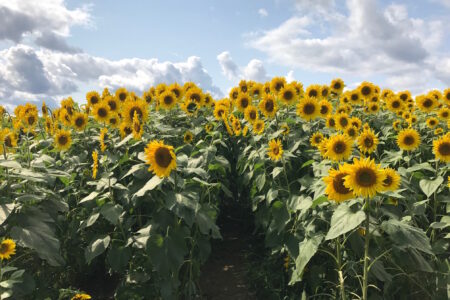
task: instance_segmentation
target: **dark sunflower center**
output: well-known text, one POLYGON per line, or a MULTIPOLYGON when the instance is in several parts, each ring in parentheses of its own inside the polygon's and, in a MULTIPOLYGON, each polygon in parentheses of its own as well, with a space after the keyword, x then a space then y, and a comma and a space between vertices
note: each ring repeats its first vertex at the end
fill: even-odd
POLYGON ((348 174, 342 173, 337 175, 336 175, 334 179, 333 180, 333 187, 336 192, 343 195, 347 194, 351 192, 348 188, 344 186, 344 177, 348 174))
POLYGON ((413 145, 415 142, 415 138, 413 136, 409 135, 408 135, 404 137, 403 142, 405 144, 409 146, 409 145, 413 145))
POLYGON ((115 101, 111 100, 107 102, 109 103, 108 104, 111 110, 111 111, 115 111, 117 107, 117 103, 115 101))
POLYGON ((177 97, 181 96, 179 95, 181 94, 179 90, 175 88, 175 89, 172 90, 172 91, 176 96, 177 97))
POLYGON ((127 93, 120 93, 119 96, 120 101, 124 101, 125 100, 127 95, 125 94, 127 93))
POLYGON ((277 146, 272 149, 273 154, 278 155, 279 153, 279 146, 278 148, 277 146))
POLYGON ((389 175, 388 174, 384 180, 383 179, 383 184, 385 187, 389 187, 393 182, 393 178, 389 175))
POLYGON ((63 146, 67 144, 68 142, 68 137, 66 135, 62 135, 58 137, 58 143, 63 146))
POLYGON ((315 143, 318 144, 322 141, 322 138, 320 136, 316 136, 314 139, 315 143))
POLYGON ((368 148, 372 147, 374 145, 374 141, 373 141, 372 137, 366 137, 364 140, 364 145, 368 148))
POLYGON ((392 107, 395 108, 399 108, 400 106, 400 102, 396 101, 393 101, 392 103, 392 107))
POLYGON ((110 124, 114 125, 117 124, 117 119, 116 118, 112 118, 109 120, 110 124))
POLYGON ((266 111, 271 112, 274 110, 274 104, 272 100, 269 100, 265 102, 265 107, 266 111))
POLYGON ((107 116, 107 114, 108 114, 106 109, 102 107, 103 108, 99 108, 98 111, 98 116, 102 117, 103 118, 107 116))
POLYGON ((0 245, 0 252, 1 254, 5 254, 9 249, 8 245, 3 243, 1 244, 0 245))
POLYGON ((155 152, 155 160, 159 167, 167 168, 171 162, 172 161, 172 157, 170 153, 170 150, 164 147, 159 147, 155 152))
POLYGON ((190 112, 192 112, 196 110, 197 106, 197 104, 193 102, 190 102, 187 106, 187 110, 190 112))
POLYGON ((438 148, 438 152, 443 156, 449 156, 450 154, 450 144, 449 142, 445 142, 441 144, 440 144, 438 148))
POLYGON ((12 140, 10 136, 6 136, 4 140, 4 142, 5 146, 10 147, 12 147, 12 140))
POLYGON ((328 124, 330 125, 328 126, 334 127, 336 124, 334 119, 329 119, 328 124))
POLYGON ((430 119, 429 124, 432 126, 436 125, 436 121, 435 120, 431 120, 430 119))
POLYGON ((129 115, 131 120, 132 119, 134 118, 134 114, 137 113, 138 117, 141 118, 143 114, 142 110, 138 107, 132 107, 130 110, 129 115))
POLYGON ((259 89, 255 89, 253 92, 254 97, 255 96, 258 96, 260 93, 259 89))
POLYGON ((376 105, 372 105, 371 108, 372 111, 377 111, 378 110, 378 106, 376 105))
POLYGON ((400 98, 402 101, 406 101, 408 97, 408 95, 406 94, 402 94, 401 93, 400 98))
POLYGON ((191 99, 195 101, 196 102, 200 102, 201 98, 201 96, 197 93, 193 93, 190 98, 191 99))
POLYGON ((96 96, 92 96, 91 99, 91 103, 93 104, 97 104, 99 102, 99 98, 96 96))
POLYGON ((242 98, 241 101, 241 105, 244 109, 245 108, 248 106, 249 102, 247 98, 242 98))
POLYGON ((347 126, 349 122, 347 118, 343 117, 344 118, 340 118, 339 121, 339 122, 342 127, 346 127, 347 126))
POLYGON ((313 89, 309 91, 308 96, 311 97, 317 97, 318 93, 317 90, 313 89))
POLYGON ((447 100, 450 100, 450 93, 447 93, 446 96, 445 96, 447 100))
POLYGON ((339 90, 341 88, 341 84, 338 82, 337 81, 334 85, 334 89, 339 90))
POLYGON ((132 133, 132 131, 131 127, 127 126, 124 128, 124 132, 127 134, 125 135, 128 135, 132 133))
POLYGON ((426 108, 428 108, 432 106, 433 102, 432 100, 427 98, 423 103, 423 106, 426 108))
POLYGON ((28 119, 28 123, 30 126, 34 124, 35 122, 35 117, 33 116, 29 116, 28 119))
POLYGON ((163 100, 166 105, 168 105, 172 104, 173 100, 174 99, 170 96, 165 96, 163 100))
POLYGON ((354 101, 358 101, 359 98, 357 94, 352 94, 351 96, 351 100, 354 101))
POLYGON ((367 86, 365 86, 361 89, 361 93, 365 96, 369 95, 371 92, 371 88, 367 86))
POLYGON ((78 127, 82 127, 84 124, 84 119, 83 117, 79 117, 75 119, 75 125, 78 127))
POLYGON ((352 137, 356 135, 356 132, 354 128, 350 128, 348 131, 348 134, 352 137))
POLYGON ((329 110, 327 106, 326 105, 322 105, 320 111, 320 112, 322 115, 327 114, 329 110))
POLYGON ((323 97, 326 97, 328 94, 328 89, 322 89, 321 93, 323 97))
POLYGON ((248 89, 247 86, 243 85, 242 87, 241 85, 241 91, 245 93, 246 93, 248 89))
POLYGON ((312 115, 315 111, 316 108, 314 104, 310 103, 308 103, 304 106, 303 110, 306 115, 312 115))
POLYGON ((219 109, 217 113, 219 117, 223 117, 222 116, 224 112, 224 110, 223 109, 219 109))
POLYGON ((277 82, 275 86, 275 90, 278 91, 282 90, 280 89, 283 88, 284 86, 285 85, 281 82, 277 82))
POLYGON ((356 177, 356 181, 359 186, 368 187, 369 187, 373 186, 376 182, 377 178, 375 173, 372 169, 368 168, 362 168, 358 170, 357 171, 355 175, 356 177))
POLYGON ((285 97, 283 98, 289 101, 293 99, 293 93, 290 91, 286 91, 283 96, 285 97))
POLYGON ((150 95, 146 95, 145 98, 146 103, 151 103, 152 101, 152 97, 150 95))
POLYGON ((443 111, 445 112, 441 112, 443 113, 441 114, 443 118, 447 118, 449 114, 447 111, 443 111))
POLYGON ((257 116, 256 111, 251 111, 249 115, 250 117, 250 119, 255 120, 257 116))
POLYGON ((339 141, 335 143, 334 147, 334 151, 336 154, 340 154, 344 153, 347 147, 345 143, 341 141, 339 141))
POLYGON ((238 92, 236 91, 232 93, 232 98, 235 99, 237 98, 238 94, 238 92))

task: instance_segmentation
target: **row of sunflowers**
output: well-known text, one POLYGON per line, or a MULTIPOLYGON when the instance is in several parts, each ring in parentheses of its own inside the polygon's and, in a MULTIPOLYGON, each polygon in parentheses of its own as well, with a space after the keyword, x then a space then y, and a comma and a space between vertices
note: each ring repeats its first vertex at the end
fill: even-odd
POLYGON ((100 93, 93 91, 86 94, 86 104, 81 105, 69 97, 61 101, 60 107, 20 105, 11 113, 0 107, 0 184, 1 266, 0 287, 2 297, 82 299, 115 297, 119 299, 190 298, 200 294, 198 282, 201 267, 211 253, 211 240, 221 238, 220 229, 216 223, 222 202, 235 202, 250 205, 256 224, 273 256, 284 261, 279 271, 287 280, 282 293, 287 297, 387 299, 446 299, 449 271, 450 205, 448 172, 450 159, 450 88, 413 97, 409 91, 393 92, 366 81, 349 91, 341 79, 335 79, 328 85, 311 85, 305 88, 300 82, 287 82, 282 76, 265 83, 242 80, 224 99, 216 100, 193 83, 160 84, 139 95, 122 87, 112 93, 106 88, 100 93), (109 288, 98 288, 106 281, 109 288))

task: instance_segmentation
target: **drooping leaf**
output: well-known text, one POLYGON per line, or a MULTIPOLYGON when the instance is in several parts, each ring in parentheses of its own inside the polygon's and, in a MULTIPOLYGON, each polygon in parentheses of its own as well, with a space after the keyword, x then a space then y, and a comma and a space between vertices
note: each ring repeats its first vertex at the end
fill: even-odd
POLYGON ((361 210, 354 211, 347 203, 340 204, 332 215, 330 228, 326 236, 326 240, 334 239, 335 238, 354 229, 362 223, 365 218, 365 213, 361 210))

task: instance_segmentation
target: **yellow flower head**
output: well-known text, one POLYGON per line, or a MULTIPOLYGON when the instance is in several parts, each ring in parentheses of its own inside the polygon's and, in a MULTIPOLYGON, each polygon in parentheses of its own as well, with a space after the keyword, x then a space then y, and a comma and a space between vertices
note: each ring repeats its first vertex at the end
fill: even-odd
POLYGON ((275 99, 269 94, 265 94, 261 102, 258 104, 259 108, 266 118, 273 118, 275 115, 278 109, 275 99))
POLYGON ((421 142, 419 133, 414 129, 410 128, 408 128, 400 131, 397 138, 397 143, 400 148, 400 149, 409 151, 414 150, 418 148, 421 142))
POLYGON ((91 298, 91 296, 87 294, 77 294, 70 299, 72 300, 90 300, 91 298))
POLYGON ((11 239, 4 239, 0 244, 0 259, 2 260, 6 259, 10 259, 11 256, 15 254, 16 246, 15 242, 11 239))
POLYGON ((447 134, 433 141, 433 152, 435 155, 436 159, 440 159, 439 160, 447 163, 450 162, 450 135, 448 134, 447 134))
POLYGON ((339 134, 331 137, 330 138, 327 144, 326 156, 330 159, 334 161, 340 161, 349 159, 350 155, 351 155, 352 151, 353 140, 345 134, 339 134))
POLYGON ((332 92, 339 95, 340 94, 341 94, 343 90, 345 85, 344 84, 343 80, 339 78, 336 78, 331 81, 330 87, 332 92))
POLYGON ((382 170, 379 166, 375 164, 375 161, 368 158, 364 158, 356 159, 353 160, 353 164, 347 164, 343 167, 343 171, 347 173, 348 175, 344 177, 344 186, 353 191, 356 196, 359 196, 371 198, 376 195, 376 193, 384 190, 383 181, 384 183, 385 175, 382 170))
POLYGON ((254 124, 259 118, 258 111, 256 107, 252 105, 248 105, 244 112, 244 116, 245 118, 250 124, 254 124))
POLYGON ((301 100, 300 101, 297 106, 297 114, 303 119, 307 121, 313 120, 319 116, 320 112, 319 104, 317 100, 313 98, 306 97, 301 100))
POLYGON ((269 141, 267 150, 268 152, 268 156, 269 156, 271 160, 276 161, 280 160, 282 156, 283 152, 283 148, 280 139, 274 139, 270 141, 269 141))
POLYGON ((324 138, 323 134, 320 132, 316 132, 311 136, 310 140, 310 144, 314 147, 318 147, 320 145, 324 138))
POLYGON ((184 143, 188 144, 192 142, 193 140, 193 136, 192 132, 188 131, 186 131, 184 135, 184 143))
POLYGON ((364 130, 359 136, 357 141, 359 149, 362 153, 366 153, 369 154, 375 151, 379 142, 378 138, 373 131, 369 128, 368 130, 364 130))
POLYGON ((338 203, 348 200, 355 197, 352 191, 344 185, 344 178, 349 174, 342 170, 342 166, 340 166, 338 170, 334 169, 330 169, 327 177, 322 178, 326 185, 325 194, 327 195, 328 199, 334 201, 338 203))
POLYGON ((88 118, 87 114, 79 112, 75 112, 72 119, 72 126, 78 131, 83 131, 85 128, 88 122, 88 118))
POLYGON ((279 92, 278 95, 279 99, 285 104, 287 105, 291 105, 298 101, 296 90, 294 86, 290 84, 286 84, 279 92))
POLYGON ((263 120, 258 120, 254 122, 253 127, 253 132, 258 135, 262 134, 264 132, 265 124, 263 120))
POLYGON ((95 179, 96 179, 98 171, 98 153, 97 151, 93 151, 92 154, 93 161, 92 170, 92 178, 95 179))
POLYGON ((393 191, 397 190, 400 184, 400 176, 394 169, 388 168, 384 168, 386 169, 382 169, 382 170, 384 174, 385 178, 383 181, 383 187, 384 191, 393 191))
POLYGON ((172 170, 176 169, 176 157, 172 146, 166 145, 161 141, 153 140, 146 146, 145 150, 146 158, 146 162, 150 165, 148 170, 151 171, 159 177, 168 177, 172 170))
POLYGON ((70 131, 69 131, 62 129, 56 132, 54 136, 54 140, 55 146, 57 149, 62 151, 67 150, 70 148, 72 142, 71 135, 70 131))

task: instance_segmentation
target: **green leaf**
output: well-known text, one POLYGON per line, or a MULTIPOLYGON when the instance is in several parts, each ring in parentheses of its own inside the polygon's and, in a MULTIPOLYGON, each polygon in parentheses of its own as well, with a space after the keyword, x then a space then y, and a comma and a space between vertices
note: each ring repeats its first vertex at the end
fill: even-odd
POLYGON ((428 198, 437 190, 439 186, 443 183, 444 179, 442 176, 438 176, 436 179, 432 180, 424 179, 420 180, 419 184, 421 189, 425 194, 428 198))
POLYGON ((264 173, 259 175, 258 175, 255 181, 256 185, 256 186, 260 192, 262 190, 265 184, 266 180, 265 174, 264 173))
POLYGON ((137 192, 133 196, 140 197, 144 196, 146 192, 155 189, 163 180, 163 178, 161 178, 156 175, 155 175, 137 192))
POLYGON ((310 160, 309 160, 302 164, 301 168, 303 168, 310 165, 314 163, 314 160, 312 159, 310 160))
POLYGON ((272 172, 273 179, 274 179, 283 171, 283 167, 275 167, 272 172))
POLYGON ((139 164, 133 165, 127 173, 120 178, 123 179, 132 174, 136 172, 145 168, 146 166, 147 165, 140 163, 142 164, 139 164))
POLYGON ((290 219, 290 215, 286 206, 285 203, 282 202, 278 200, 274 202, 271 209, 272 209, 272 216, 273 218, 270 227, 275 230, 279 233, 283 230, 290 219))
POLYGON ((14 203, 11 203, 7 204, 1 204, 0 207, 0 225, 2 225, 8 217, 12 211, 15 208, 15 204, 14 203))
POLYGON ((411 226, 405 223, 401 222, 397 220, 391 219, 392 220, 385 221, 381 224, 381 228, 388 234, 393 243, 394 243, 401 249, 411 247, 429 254, 433 254, 429 240, 425 233, 419 228, 411 226))
POLYGON ((18 169, 22 169, 22 166, 17 161, 3 160, 1 161, 0 162, 0 166, 7 168, 18 169))
POLYGON ((117 204, 115 205, 111 203, 105 203, 102 207, 100 211, 103 217, 113 224, 113 225, 117 225, 119 220, 120 215, 123 213, 123 208, 119 205, 117 204))
POLYGON ((107 260, 109 264, 114 271, 120 272, 124 270, 128 264, 129 261, 131 257, 131 250, 128 248, 120 246, 114 246, 109 249, 108 253, 107 260))
POLYGON ((295 269, 292 274, 291 281, 290 279, 289 285, 293 285, 297 282, 302 280, 303 273, 304 269, 307 264, 317 251, 324 237, 322 233, 318 233, 311 237, 307 238, 299 244, 299 254, 295 261, 295 269))
POLYGON ((328 198, 326 196, 322 196, 318 198, 313 201, 311 208, 313 208, 313 209, 323 203, 328 202, 328 198))
POLYGON ((91 201, 97 198, 97 197, 100 193, 101 192, 94 191, 92 192, 87 196, 80 200, 81 201, 77 204, 80 204, 91 201))
POLYGON ((352 207, 348 206, 347 203, 341 203, 332 215, 330 228, 326 236, 326 240, 334 239, 335 238, 354 229, 362 223, 365 218, 365 214, 363 210, 353 211, 352 207))
POLYGON ((103 235, 93 240, 85 250, 85 257, 88 264, 90 264, 93 259, 104 252, 108 247, 111 239, 109 235, 103 235))

